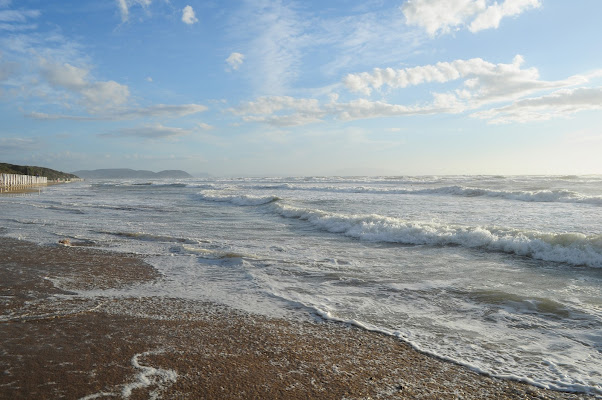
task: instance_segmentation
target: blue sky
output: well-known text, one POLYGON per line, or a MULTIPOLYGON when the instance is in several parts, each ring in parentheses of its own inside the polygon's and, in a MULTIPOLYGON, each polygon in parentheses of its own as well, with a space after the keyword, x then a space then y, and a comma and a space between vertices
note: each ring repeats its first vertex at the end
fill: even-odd
POLYGON ((94 1, 0 0, 0 161, 21 164, 35 164, 67 171, 98 168, 175 169, 218 175, 394 175, 419 174, 602 174, 602 34, 600 1, 517 0, 277 1, 114 0, 94 1))

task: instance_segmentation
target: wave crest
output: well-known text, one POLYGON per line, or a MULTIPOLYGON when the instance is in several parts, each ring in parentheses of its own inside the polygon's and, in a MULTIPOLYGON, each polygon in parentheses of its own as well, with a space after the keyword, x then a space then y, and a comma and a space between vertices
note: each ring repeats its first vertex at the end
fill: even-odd
POLYGON ((431 222, 410 221, 378 215, 347 215, 294 207, 279 203, 274 205, 274 211, 284 217, 305 220, 322 230, 364 240, 417 245, 453 245, 471 248, 479 248, 522 256, 540 260, 602 268, 602 235, 587 236, 580 233, 546 233, 498 227, 448 225, 431 222))

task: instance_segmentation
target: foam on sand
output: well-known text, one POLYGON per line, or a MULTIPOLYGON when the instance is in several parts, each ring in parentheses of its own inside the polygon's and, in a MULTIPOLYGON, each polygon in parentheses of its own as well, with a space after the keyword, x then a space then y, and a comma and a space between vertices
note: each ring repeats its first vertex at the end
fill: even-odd
MULTIPOLYGON (((131 360, 132 366, 140 371, 136 376, 136 381, 125 385, 122 391, 122 396, 125 398, 129 398, 134 389, 148 387, 154 384, 160 388, 171 383, 174 383, 177 379, 177 373, 172 370, 168 370, 141 365, 138 358, 153 354, 159 354, 163 351, 158 351, 150 351, 134 355, 131 360)), ((158 398, 158 389, 150 393, 150 398, 158 398)))
POLYGON ((136 369, 140 371, 135 377, 135 381, 124 385, 120 393, 114 392, 101 392, 93 394, 80 398, 80 400, 90 400, 107 397, 119 397, 129 399, 135 389, 140 389, 149 387, 153 385, 158 387, 149 394, 149 399, 160 399, 160 390, 176 382, 178 375, 175 371, 151 367, 140 364, 139 358, 150 355, 163 353, 163 350, 156 351, 149 351, 142 353, 135 354, 131 360, 131 365, 136 369))

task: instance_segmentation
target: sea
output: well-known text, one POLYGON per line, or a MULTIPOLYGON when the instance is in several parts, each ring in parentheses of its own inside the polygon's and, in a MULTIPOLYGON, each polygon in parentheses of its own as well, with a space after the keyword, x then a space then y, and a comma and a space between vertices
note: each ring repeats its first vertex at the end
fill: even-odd
POLYGON ((95 180, 52 186, 30 195, 0 196, 0 235, 46 245, 56 245, 60 239, 112 251, 139 254, 162 273, 161 280, 125 288, 82 292, 82 296, 148 296, 199 300, 223 304, 242 311, 292 320, 313 319, 339 321, 396 337, 419 350, 493 376, 519 380, 546 388, 602 395, 602 175, 583 176, 422 176, 211 178, 175 180, 95 180))

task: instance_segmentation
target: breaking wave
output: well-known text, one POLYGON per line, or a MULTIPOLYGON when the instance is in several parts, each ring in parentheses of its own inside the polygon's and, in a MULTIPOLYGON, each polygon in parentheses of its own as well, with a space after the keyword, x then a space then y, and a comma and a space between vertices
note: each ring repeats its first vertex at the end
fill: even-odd
POLYGON ((272 209, 278 214, 287 218, 294 218, 307 221, 319 229, 363 240, 416 245, 454 245, 469 248, 478 248, 523 256, 539 260, 558 262, 579 266, 602 268, 602 235, 586 235, 579 233, 548 233, 496 227, 449 225, 430 222, 411 221, 377 215, 348 215, 312 209, 299 208, 275 202, 272 209))
POLYGON ((199 196, 204 200, 219 202, 227 202, 231 203, 235 205, 244 206, 254 206, 266 204, 278 201, 280 198, 276 196, 265 196, 243 195, 234 195, 222 194, 218 191, 204 191, 199 193, 199 196))
POLYGON ((448 186, 435 188, 419 189, 394 189, 367 187, 362 186, 352 187, 316 186, 308 186, 294 185, 286 183, 277 185, 265 185, 254 187, 257 189, 276 189, 310 191, 338 193, 358 193, 381 194, 427 195, 448 195, 466 197, 485 197, 498 198, 528 202, 546 202, 579 203, 602 205, 602 196, 591 196, 568 190, 535 190, 531 191, 523 190, 511 191, 459 186, 448 186))

